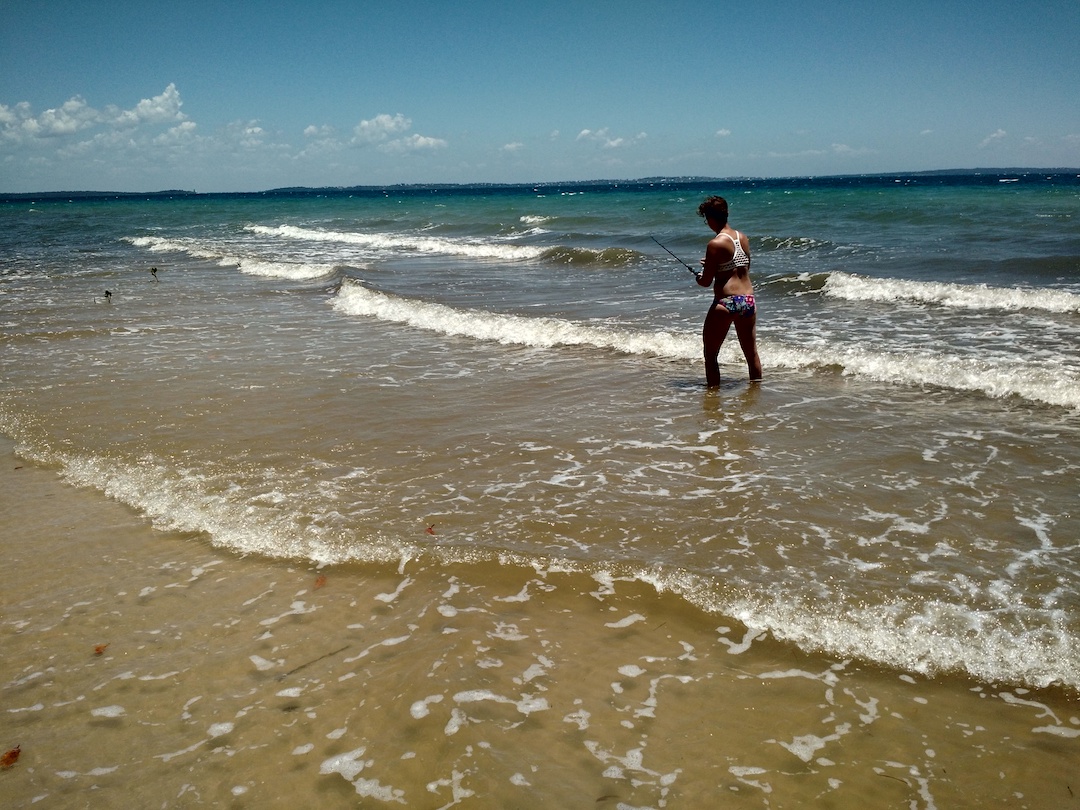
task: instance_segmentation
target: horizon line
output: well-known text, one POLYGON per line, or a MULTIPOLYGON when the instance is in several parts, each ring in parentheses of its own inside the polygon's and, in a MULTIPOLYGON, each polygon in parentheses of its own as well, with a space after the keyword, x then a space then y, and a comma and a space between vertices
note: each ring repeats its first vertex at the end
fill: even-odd
POLYGON ((585 180, 503 182, 483 181, 461 182, 425 182, 374 184, 359 184, 336 186, 286 186, 260 190, 200 192, 186 189, 166 189, 150 191, 70 190, 15 192, 0 191, 0 201, 41 196, 154 196, 177 195, 191 196, 276 194, 305 192, 394 189, 485 188, 503 188, 608 185, 649 183, 752 182, 762 181, 777 182, 796 180, 823 180, 855 178, 938 176, 967 176, 1017 174, 1080 174, 1080 167, 977 167, 967 168, 853 173, 820 175, 750 176, 752 175, 719 177, 693 175, 671 176, 660 175, 637 178, 600 178, 585 180))

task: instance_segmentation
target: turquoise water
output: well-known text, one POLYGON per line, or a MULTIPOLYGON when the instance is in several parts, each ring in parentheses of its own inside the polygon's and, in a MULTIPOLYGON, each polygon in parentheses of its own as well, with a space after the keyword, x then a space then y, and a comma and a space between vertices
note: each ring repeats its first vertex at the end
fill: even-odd
MULTIPOLYGON (((8 202, 0 208, 0 427, 23 457, 132 507, 155 524, 224 550, 327 566, 361 563, 385 572, 452 565, 469 582, 488 582, 497 570, 559 572, 580 595, 607 581, 643 584, 735 637, 872 665, 906 678, 951 675, 1024 689, 1080 687, 1080 519, 1076 512, 1080 449, 1080 187, 1074 176, 898 178, 464 189, 8 202), (713 192, 729 198, 733 226, 750 234, 764 382, 752 386, 733 338, 723 349, 721 388, 704 388, 699 331, 710 297, 652 237, 694 266, 710 234, 694 211, 713 192)), ((1063 714, 1061 740, 1077 732, 1063 714)))

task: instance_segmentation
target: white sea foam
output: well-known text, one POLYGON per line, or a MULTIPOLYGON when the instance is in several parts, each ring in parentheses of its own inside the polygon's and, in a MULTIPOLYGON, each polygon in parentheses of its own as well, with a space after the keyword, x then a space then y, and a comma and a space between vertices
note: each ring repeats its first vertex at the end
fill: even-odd
POLYGON ((152 236, 148 237, 129 237, 125 240, 138 247, 142 247, 154 252, 166 252, 183 253, 196 259, 214 261, 221 265, 236 265, 240 264, 240 259, 236 254, 228 253, 192 239, 180 238, 171 239, 162 237, 152 236))
MULTIPOLYGON (((346 282, 333 302, 336 309, 351 315, 370 317, 454 336, 541 348, 564 346, 589 346, 632 354, 696 361, 700 354, 700 339, 696 333, 649 332, 618 326, 583 324, 551 317, 529 317, 450 307, 442 304, 415 300, 371 290, 357 283, 346 282)), ((762 353, 768 355, 770 367, 791 369, 840 367, 844 373, 887 383, 928 386, 980 393, 992 398, 1015 396, 1031 401, 1070 408, 1080 408, 1080 377, 1051 364, 1026 363, 1021 375, 1013 364, 999 359, 967 359, 934 352, 884 352, 853 346, 796 347, 779 341, 761 341, 762 353)), ((738 362, 734 339, 725 348, 722 360, 738 362)))
POLYGON ((495 342, 545 348, 560 346, 590 346, 615 350, 627 353, 691 359, 700 355, 700 339, 689 335, 679 336, 664 332, 647 332, 611 326, 586 325, 551 317, 527 317, 476 310, 458 309, 441 304, 408 299, 372 290, 351 281, 344 284, 334 302, 335 308, 350 315, 371 317, 445 334, 495 342))
POLYGON ((791 742, 777 741, 781 746, 804 762, 809 763, 814 757, 817 752, 826 747, 828 743, 838 741, 842 736, 850 731, 850 727, 843 725, 838 727, 836 733, 825 737, 814 735, 804 735, 795 737, 791 742))
MULTIPOLYGON (((382 549, 374 542, 350 546, 347 556, 331 553, 321 546, 321 534, 298 527, 298 516, 271 509, 255 509, 244 500, 233 501, 218 494, 211 494, 214 482, 147 457, 135 465, 120 464, 106 458, 47 453, 28 453, 43 463, 60 465, 67 480, 76 485, 92 487, 147 514, 158 528, 181 531, 206 532, 216 545, 248 553, 261 553, 274 557, 304 557, 317 563, 338 562, 347 559, 375 561, 398 560, 402 552, 402 548, 382 549)), ((297 601, 288 613, 264 620, 264 625, 272 624, 287 616, 314 610, 297 601)))
POLYGON ((1073 739, 1080 737, 1080 729, 1070 728, 1059 726, 1042 726, 1031 729, 1035 733, 1043 733, 1064 738, 1073 739))
POLYGON ((208 253, 201 255, 197 254, 192 243, 186 240, 173 240, 162 237, 146 236, 148 237, 128 237, 124 240, 135 246, 145 248, 153 252, 175 252, 184 253, 201 258, 218 258, 217 254, 208 253))
POLYGON ((91 710, 91 715, 95 717, 114 718, 122 717, 126 714, 126 710, 122 706, 112 705, 111 706, 101 707, 91 710))
POLYGON ((827 278, 822 291, 828 296, 850 301, 895 302, 907 301, 937 305, 957 309, 1002 311, 1035 310, 1056 313, 1080 312, 1080 295, 1063 290, 1041 289, 1026 289, 1011 287, 994 287, 983 284, 972 285, 892 279, 872 278, 834 271, 827 278))
POLYGON ((546 699, 527 695, 523 696, 521 700, 516 700, 499 695, 487 689, 476 689, 459 692, 453 696, 453 700, 459 704, 488 701, 512 705, 522 714, 528 715, 534 712, 548 710, 550 707, 546 699))
POLYGON ((997 613, 930 600, 917 604, 898 599, 875 606, 834 611, 810 609, 790 602, 785 596, 778 596, 775 601, 726 607, 752 629, 769 631, 774 637, 795 643, 807 650, 823 650, 841 657, 852 656, 923 674, 951 671, 965 672, 983 681, 1024 683, 1041 688, 1056 683, 1076 688, 1080 685, 1080 647, 1069 629, 1067 617, 1052 611, 1026 619, 1027 629, 1015 631, 1008 628, 997 613))
POLYGON ((645 621, 645 617, 636 613, 625 617, 615 622, 607 623, 604 625, 610 628, 621 629, 642 621, 645 621))
POLYGON ((317 279, 332 275, 337 269, 334 264, 279 261, 243 256, 235 253, 226 247, 217 248, 189 239, 171 239, 160 237, 131 237, 126 240, 135 246, 145 248, 153 252, 174 252, 183 253, 197 259, 212 261, 224 266, 236 267, 246 274, 264 277, 297 280, 317 279))
POLYGON ((440 703, 443 699, 443 695, 439 694, 434 694, 422 700, 415 701, 410 708, 410 714, 415 719, 421 719, 427 716, 430 712, 429 706, 433 703, 440 703))
POLYGON ((263 235, 318 242, 339 242, 379 251, 395 250, 426 254, 509 260, 524 260, 537 258, 544 254, 544 248, 470 239, 458 239, 430 236, 420 236, 386 233, 368 233, 322 230, 286 225, 272 227, 252 225, 247 230, 263 235))
POLYGON ((1014 363, 998 359, 969 359, 936 352, 885 352, 850 346, 799 348, 781 344, 769 344, 768 351, 771 365, 790 368, 818 368, 839 367, 843 373, 877 381, 913 386, 931 386, 955 390, 980 393, 992 398, 1015 396, 1031 401, 1069 408, 1080 408, 1080 377, 1051 363, 1026 362, 1021 374, 1014 363))
POLYGON ((367 747, 361 747, 351 751, 339 754, 324 760, 320 767, 320 773, 326 775, 335 773, 339 774, 349 781, 353 781, 363 770, 370 763, 361 759, 367 747))
POLYGON ((239 268, 242 272, 252 275, 274 278, 281 278, 295 280, 307 280, 327 277, 333 275, 337 271, 336 265, 312 263, 292 263, 286 262, 245 259, 239 262, 239 268))
MULTIPOLYGON (((6 710, 10 713, 32 712, 41 711, 46 707, 40 702, 31 706, 18 708, 9 708, 6 710)), ((94 712, 98 712, 100 710, 94 710, 94 712)))

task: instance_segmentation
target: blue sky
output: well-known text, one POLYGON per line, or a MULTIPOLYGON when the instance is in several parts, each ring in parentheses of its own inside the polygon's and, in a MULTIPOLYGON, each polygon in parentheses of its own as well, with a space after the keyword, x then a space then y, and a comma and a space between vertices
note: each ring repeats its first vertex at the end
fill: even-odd
POLYGON ((249 191, 288 186, 337 186, 404 183, 526 182, 694 175, 779 177, 956 168, 1080 166, 1080 1, 1052 0, 1021 5, 993 0, 870 0, 815 3, 786 0, 751 0, 738 4, 696 2, 448 0, 303 0, 155 2, 151 0, 0 0, 0 191, 193 189, 200 191, 249 191))

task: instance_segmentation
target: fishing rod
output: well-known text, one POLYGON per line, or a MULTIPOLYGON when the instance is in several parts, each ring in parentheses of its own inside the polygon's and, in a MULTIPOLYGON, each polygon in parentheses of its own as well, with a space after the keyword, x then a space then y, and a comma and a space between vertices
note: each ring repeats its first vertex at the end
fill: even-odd
POLYGON ((650 236, 651 239, 665 251, 692 273, 696 276, 700 275, 700 271, 694 269, 687 264, 654 237, 650 236))

